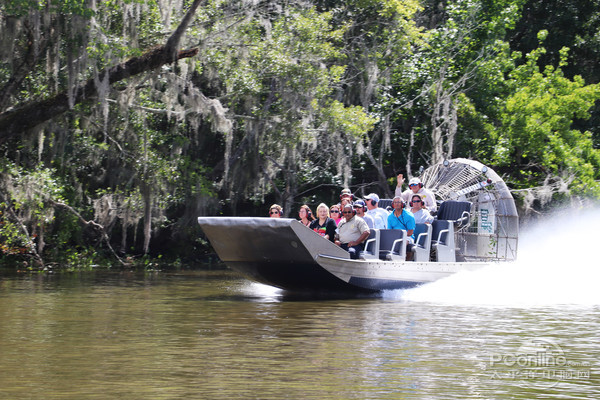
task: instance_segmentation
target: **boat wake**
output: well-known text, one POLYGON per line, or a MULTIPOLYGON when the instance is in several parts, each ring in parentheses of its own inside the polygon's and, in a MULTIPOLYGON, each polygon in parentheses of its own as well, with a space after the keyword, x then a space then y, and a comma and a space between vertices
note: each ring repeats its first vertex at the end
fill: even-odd
POLYGON ((382 296, 386 299, 394 299, 418 302, 430 302, 450 304, 504 306, 522 307, 563 305, 590 306, 600 305, 600 291, 598 287, 600 272, 597 252, 600 248, 598 229, 600 225, 600 209, 586 211, 566 210, 522 231, 520 236, 518 261, 506 264, 495 264, 480 270, 471 272, 466 271, 414 289, 386 291, 382 296))

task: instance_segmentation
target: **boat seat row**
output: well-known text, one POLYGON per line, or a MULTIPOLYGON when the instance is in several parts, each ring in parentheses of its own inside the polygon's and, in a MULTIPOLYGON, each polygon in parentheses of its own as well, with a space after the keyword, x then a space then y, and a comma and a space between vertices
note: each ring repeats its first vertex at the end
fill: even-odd
POLYGON ((378 202, 378 207, 389 211, 389 210, 393 210, 392 205, 392 199, 380 199, 379 204, 378 202))
POLYGON ((371 229, 370 234, 365 243, 365 247, 363 252, 361 252, 360 258, 366 260, 377 259, 397 261, 405 261, 408 253, 412 253, 412 261, 423 262, 430 261, 432 250, 434 255, 434 261, 452 262, 456 261, 455 250, 454 229, 454 225, 452 221, 442 220, 434 220, 432 224, 417 224, 414 232, 415 242, 409 244, 407 238, 407 233, 405 230, 393 229, 371 229))
MULTIPOLYGON (((472 202, 466 201, 447 200, 440 203, 437 212, 431 214, 438 220, 448 220, 454 222, 454 227, 458 229, 469 225, 472 206, 472 202)), ((392 206, 392 199, 380 199, 378 206, 389 211, 393 211, 392 206)))
MULTIPOLYGON (((469 225, 472 206, 472 202, 466 201, 447 200, 440 203, 437 212, 431 214, 440 220, 448 220, 453 222, 456 228, 467 226, 469 225)), ((392 206, 392 199, 380 199, 378 206, 389 211, 393 211, 392 206)))
POLYGON ((466 201, 462 201, 446 200, 440 204, 436 217, 437 220, 445 220, 453 222, 455 228, 465 227, 469 225, 472 205, 472 202, 466 201))
POLYGON ((454 222, 447 220, 438 220, 440 219, 432 221, 432 245, 431 243, 432 252, 435 256, 436 261, 445 262, 456 262, 456 252, 454 222))
MULTIPOLYGON (((408 243, 406 231, 394 229, 371 229, 370 235, 365 243, 364 251, 360 255, 361 259, 406 260, 408 254, 412 255, 411 259, 415 261, 429 261, 452 262, 456 261, 455 232, 470 225, 472 202, 447 200, 441 203, 436 215, 436 219, 430 224, 417 224, 414 233, 415 243, 408 243)), ((380 199, 380 206, 388 205, 387 200, 391 206, 391 199, 380 199)))

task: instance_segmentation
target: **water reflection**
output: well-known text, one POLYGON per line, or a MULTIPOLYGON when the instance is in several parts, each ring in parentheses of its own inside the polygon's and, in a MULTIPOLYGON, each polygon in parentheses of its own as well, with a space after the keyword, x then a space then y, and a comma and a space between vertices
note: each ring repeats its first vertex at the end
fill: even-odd
POLYGON ((599 308, 583 307, 574 312, 553 307, 524 308, 480 307, 407 300, 401 296, 331 299, 297 298, 267 286, 250 283, 229 270, 172 273, 136 274, 97 273, 3 279, 0 283, 0 398, 145 398, 233 398, 364 399, 535 398, 543 391, 545 398, 559 398, 576 391, 583 397, 598 398, 597 375, 599 308), (528 385, 505 374, 509 367, 499 370, 503 375, 494 378, 490 357, 513 353, 530 337, 549 337, 561 345, 569 360, 592 365, 592 376, 562 381, 550 389, 541 378, 528 385))

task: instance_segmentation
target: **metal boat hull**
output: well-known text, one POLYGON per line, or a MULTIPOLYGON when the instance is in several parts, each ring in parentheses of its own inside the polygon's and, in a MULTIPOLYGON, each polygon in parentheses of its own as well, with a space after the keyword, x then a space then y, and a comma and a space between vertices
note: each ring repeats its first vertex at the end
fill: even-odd
POLYGON ((445 277, 462 270, 470 270, 481 268, 486 263, 468 263, 408 262, 373 260, 350 260, 348 253, 295 220, 290 219, 229 217, 199 217, 198 222, 222 261, 231 268, 242 273, 251 280, 296 292, 375 292, 388 289, 400 289, 409 288, 445 277))
POLYGON ((364 260, 352 260, 351 262, 333 257, 322 255, 317 258, 319 265, 340 279, 354 286, 372 290, 406 289, 447 277, 460 271, 470 271, 478 269, 490 264, 483 262, 414 262, 407 261, 403 262, 364 260))
POLYGON ((348 253, 293 219, 256 218, 238 217, 199 217, 198 221, 219 257, 230 268, 243 274, 251 280, 292 291, 356 291, 360 289, 341 280, 314 262, 318 252, 332 254, 343 259, 348 259, 348 253))
MULTIPOLYGON (((359 287, 345 282, 330 273, 316 263, 296 263, 292 264, 252 262, 231 262, 225 262, 230 268, 241 273, 253 281, 284 289, 293 292, 353 292, 364 291, 359 287)), ((372 292, 377 290, 370 290, 365 288, 366 291, 372 292)))

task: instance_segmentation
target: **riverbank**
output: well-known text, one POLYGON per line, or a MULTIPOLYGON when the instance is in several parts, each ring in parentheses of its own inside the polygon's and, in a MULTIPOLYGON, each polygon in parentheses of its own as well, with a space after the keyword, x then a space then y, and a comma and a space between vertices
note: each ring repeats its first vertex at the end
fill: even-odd
POLYGON ((183 260, 176 258, 142 256, 138 257, 130 256, 124 258, 122 263, 115 260, 95 255, 84 254, 68 257, 64 257, 57 261, 40 262, 36 259, 28 255, 5 255, 0 258, 0 274, 25 273, 54 273, 80 271, 109 270, 150 271, 168 271, 202 269, 222 269, 226 267, 213 252, 196 258, 183 260))

